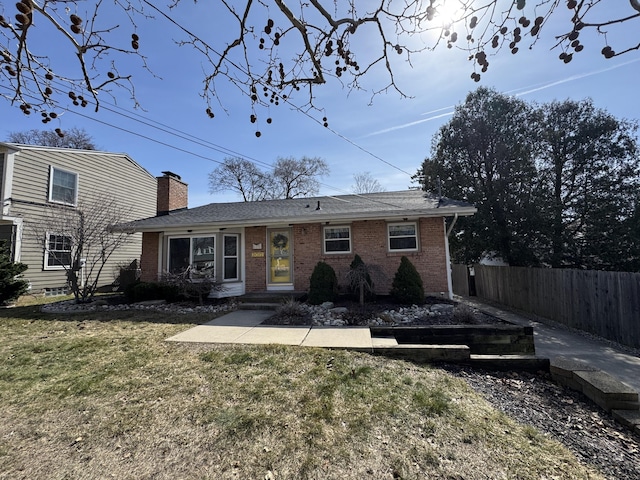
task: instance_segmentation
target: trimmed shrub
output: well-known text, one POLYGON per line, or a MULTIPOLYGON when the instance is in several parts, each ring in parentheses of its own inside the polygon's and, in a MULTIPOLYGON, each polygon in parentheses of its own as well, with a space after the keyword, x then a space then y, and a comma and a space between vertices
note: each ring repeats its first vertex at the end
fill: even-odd
POLYGON ((397 302, 408 305, 415 304, 420 304, 424 303, 425 296, 424 292, 423 283, 419 273, 407 257, 403 256, 398 269, 393 280, 390 295, 395 298, 397 302))
POLYGON ((0 305, 5 305, 10 304, 20 296, 27 292, 30 284, 23 279, 17 277, 29 268, 25 263, 12 262, 10 256, 10 251, 5 241, 0 242, 0 305))
POLYGON ((310 287, 309 291, 308 302, 315 305, 318 305, 328 301, 333 301, 337 298, 338 286, 337 276, 334 269, 327 263, 320 261, 316 265, 310 278, 310 287))

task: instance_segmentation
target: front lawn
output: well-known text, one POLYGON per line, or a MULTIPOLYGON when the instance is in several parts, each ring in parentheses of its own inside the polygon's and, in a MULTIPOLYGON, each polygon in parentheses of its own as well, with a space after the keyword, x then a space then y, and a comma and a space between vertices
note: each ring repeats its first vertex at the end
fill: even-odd
POLYGON ((279 346, 240 346, 184 345, 164 342, 167 337, 212 318, 212 314, 186 315, 134 311, 66 314, 42 314, 36 305, 0 310, 0 478, 116 479, 370 479, 603 478, 580 464, 565 448, 530 427, 520 425, 498 412, 466 385, 443 370, 351 352, 279 346))

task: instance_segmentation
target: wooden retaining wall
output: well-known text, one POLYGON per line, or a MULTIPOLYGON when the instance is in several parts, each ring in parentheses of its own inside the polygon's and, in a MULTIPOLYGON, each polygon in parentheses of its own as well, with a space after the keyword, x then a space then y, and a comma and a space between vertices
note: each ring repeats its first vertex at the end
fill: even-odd
POLYGON ((380 326, 370 327, 372 337, 394 337, 399 344, 454 345, 465 345, 469 347, 471 354, 489 355, 534 354, 535 350, 533 332, 533 327, 510 325, 458 325, 452 326, 437 325, 433 326, 396 326, 388 327, 380 326))

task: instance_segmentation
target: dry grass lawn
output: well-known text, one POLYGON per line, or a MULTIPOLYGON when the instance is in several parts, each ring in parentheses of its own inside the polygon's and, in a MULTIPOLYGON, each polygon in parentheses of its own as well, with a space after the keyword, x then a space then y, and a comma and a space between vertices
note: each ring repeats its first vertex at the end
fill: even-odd
POLYGON ((36 305, 0 310, 0 478, 13 479, 403 479, 598 479, 600 475, 579 463, 570 452, 532 428, 520 425, 494 409, 463 382, 438 369, 359 353, 278 346, 198 346, 167 343, 164 339, 212 316, 173 316, 152 312, 113 312, 61 315, 40 313, 36 305))

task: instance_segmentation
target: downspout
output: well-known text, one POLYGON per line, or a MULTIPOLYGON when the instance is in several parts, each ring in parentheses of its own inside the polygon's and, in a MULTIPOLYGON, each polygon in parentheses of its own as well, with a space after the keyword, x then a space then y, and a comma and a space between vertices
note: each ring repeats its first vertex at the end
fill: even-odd
MULTIPOLYGON (((451 262, 448 239, 456 222, 459 214, 455 213, 452 223, 446 231, 445 238, 446 267, 447 275, 448 293, 448 297, 451 301, 453 298, 452 272, 452 267, 451 262)), ((446 227, 446 220, 443 216, 443 222, 446 227)))
POLYGON ((457 221, 458 217, 458 213, 455 213, 451 224, 447 230, 446 232, 446 236, 449 237, 457 221))

